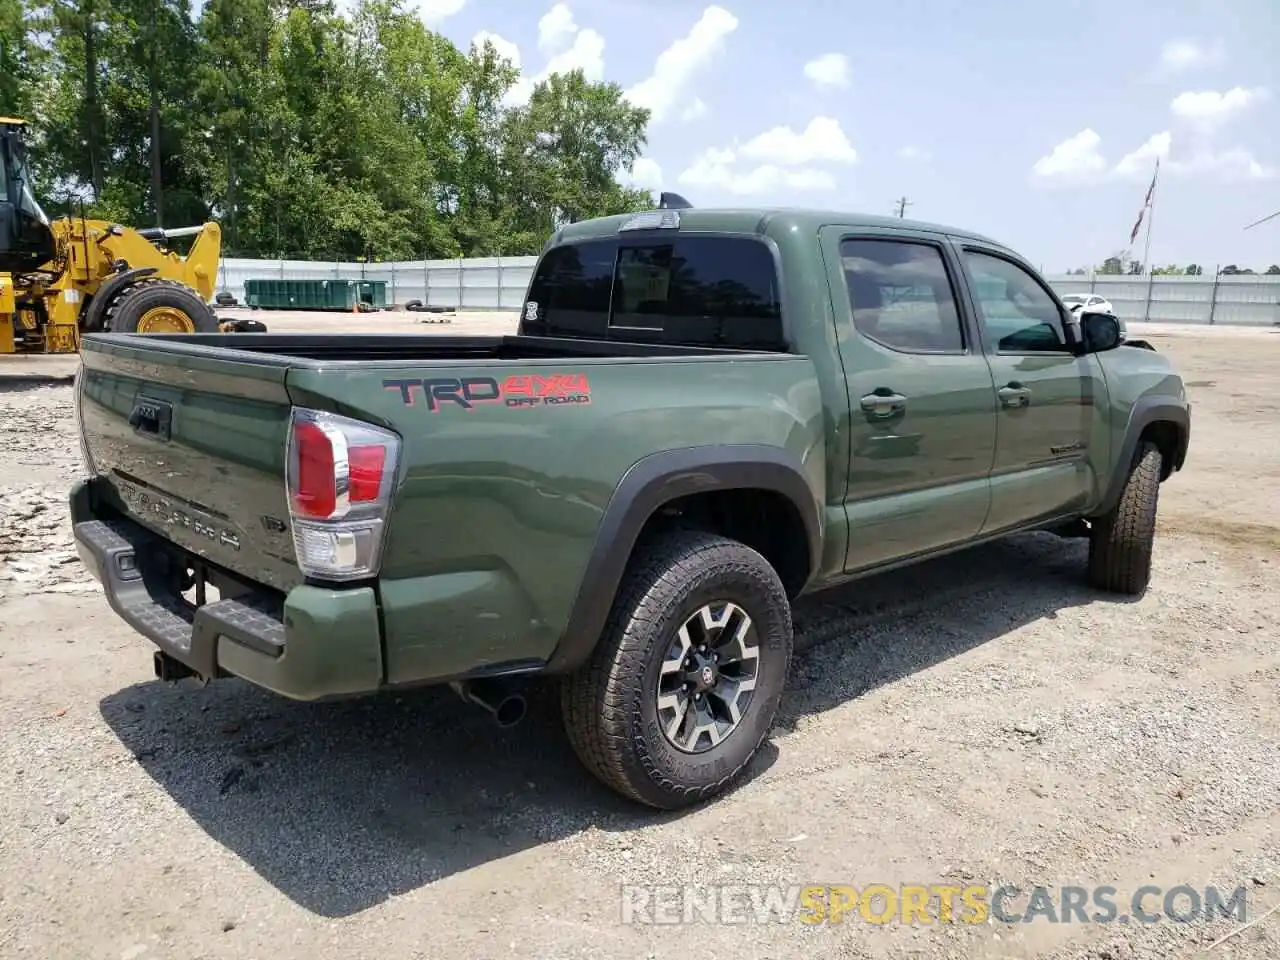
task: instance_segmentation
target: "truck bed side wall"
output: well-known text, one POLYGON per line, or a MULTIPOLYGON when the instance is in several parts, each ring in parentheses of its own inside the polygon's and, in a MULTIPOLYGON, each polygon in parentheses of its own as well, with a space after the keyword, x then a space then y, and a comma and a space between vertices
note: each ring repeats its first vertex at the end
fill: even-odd
POLYGON ((547 660, 564 635, 606 510, 629 467, 658 450, 757 443, 780 449, 804 472, 816 506, 825 502, 827 469, 823 406, 812 364, 805 358, 781 355, 775 358, 598 361, 584 360, 528 364, 464 362, 411 369, 402 364, 350 374, 302 369, 291 371, 289 386, 295 403, 323 407, 326 396, 343 397, 342 413, 392 425, 403 435, 405 472, 392 511, 380 584, 388 683, 406 683, 447 672, 547 660), (458 404, 464 378, 473 403, 458 404), (457 391, 439 385, 452 377, 457 391))

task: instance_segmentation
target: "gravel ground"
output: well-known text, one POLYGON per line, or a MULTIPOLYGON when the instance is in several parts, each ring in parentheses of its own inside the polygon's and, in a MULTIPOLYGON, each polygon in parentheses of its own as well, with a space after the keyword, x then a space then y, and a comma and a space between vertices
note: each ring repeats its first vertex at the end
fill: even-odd
POLYGON ((1021 537, 808 600, 796 609, 798 655, 783 714, 749 781, 717 803, 679 816, 640 813, 597 785, 574 761, 546 698, 535 699, 526 724, 505 732, 438 691, 326 706, 291 703, 231 680, 198 691, 151 681, 149 646, 117 620, 73 557, 64 497, 78 467, 69 385, 0 375, 0 922, 0 957, 360 957, 687 958, 691 953, 749 958, 1044 958, 1280 957, 1280 912, 1204 952, 1241 925, 1233 917, 1185 924, 870 924, 852 913, 841 924, 622 924, 619 884, 986 884, 1116 886, 1120 908, 1140 885, 1246 888, 1251 918, 1280 903, 1280 577, 1280 392, 1280 333, 1151 328, 1142 332, 1177 361, 1194 395, 1193 442, 1187 469, 1163 488, 1154 585, 1139 602, 1103 597, 1083 585, 1084 545, 1041 534, 1021 537))

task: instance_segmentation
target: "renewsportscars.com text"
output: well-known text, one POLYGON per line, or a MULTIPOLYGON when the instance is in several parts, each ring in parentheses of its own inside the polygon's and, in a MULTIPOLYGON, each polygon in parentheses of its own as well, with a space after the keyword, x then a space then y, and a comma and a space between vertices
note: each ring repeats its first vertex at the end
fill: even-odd
POLYGON ((732 924, 798 923, 808 925, 850 922, 920 924, 945 923, 1069 923, 1086 924, 1179 922, 1188 923, 1225 917, 1247 922, 1247 890, 1243 886, 1228 890, 1212 886, 1196 887, 1185 884, 1166 888, 1146 884, 1127 894, 1110 885, 1017 888, 1013 886, 934 884, 872 884, 861 887, 843 884, 674 886, 670 885, 624 885, 621 889, 621 921, 632 924, 673 925, 695 923, 732 924))

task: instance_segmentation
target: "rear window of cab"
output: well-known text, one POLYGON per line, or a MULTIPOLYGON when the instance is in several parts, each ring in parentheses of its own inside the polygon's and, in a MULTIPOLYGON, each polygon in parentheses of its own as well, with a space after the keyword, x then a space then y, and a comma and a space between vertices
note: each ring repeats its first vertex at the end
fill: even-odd
POLYGON ((749 237, 683 236, 668 238, 607 238, 553 247, 542 256, 535 270, 521 318, 523 330, 536 335, 772 350, 786 350, 777 268, 771 249, 761 240, 749 237))

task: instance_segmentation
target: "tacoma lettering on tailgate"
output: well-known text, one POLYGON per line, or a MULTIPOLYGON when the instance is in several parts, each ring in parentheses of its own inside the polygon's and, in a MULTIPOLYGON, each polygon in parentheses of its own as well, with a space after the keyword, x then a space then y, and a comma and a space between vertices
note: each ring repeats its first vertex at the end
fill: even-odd
POLYGON ((588 377, 582 373, 556 374, 545 375, 512 375, 501 381, 488 376, 391 379, 383 380, 384 389, 398 392, 405 406, 415 406, 420 395, 424 399, 427 410, 434 413, 449 404, 468 410, 483 404, 500 403, 508 407, 523 408, 547 405, 584 404, 592 402, 588 377))
POLYGON ((222 545, 238 551, 241 546, 239 538, 234 530, 217 525, 213 518, 185 508, 179 508, 172 501, 124 482, 117 482, 117 488, 124 500, 140 515, 166 526, 176 526, 189 530, 213 543, 222 545))

